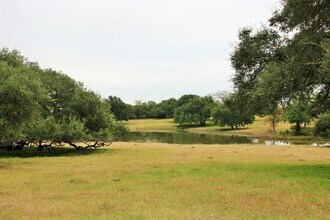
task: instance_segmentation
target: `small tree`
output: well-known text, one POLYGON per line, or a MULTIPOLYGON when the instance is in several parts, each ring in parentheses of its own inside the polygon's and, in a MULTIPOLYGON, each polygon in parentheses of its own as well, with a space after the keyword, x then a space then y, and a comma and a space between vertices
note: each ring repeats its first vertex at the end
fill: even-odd
POLYGON ((239 126, 244 126, 247 124, 251 124, 254 120, 254 116, 251 112, 246 106, 246 103, 244 103, 245 99, 239 95, 241 94, 233 93, 222 98, 222 103, 224 104, 220 104, 214 108, 213 107, 212 113, 212 117, 215 124, 218 124, 222 126, 229 126, 233 129, 238 129, 239 126))
POLYGON ((189 99, 186 104, 183 105, 175 110, 174 117, 174 122, 179 124, 181 126, 185 124, 191 125, 194 124, 198 124, 201 126, 205 126, 206 122, 209 118, 211 114, 211 110, 214 106, 214 102, 212 98, 208 96, 204 97, 194 97, 189 99))
POLYGON ((295 125, 291 128, 293 129, 293 134, 298 135, 301 133, 301 124, 304 123, 308 123, 310 122, 312 117, 309 115, 307 106, 302 102, 300 101, 296 101, 287 108, 284 115, 285 120, 289 122, 289 123, 293 123, 295 125))
POLYGON ((330 137, 330 112, 322 114, 321 114, 318 119, 315 125, 314 129, 314 133, 316 136, 329 137, 330 137))
POLYGON ((212 109, 212 113, 211 115, 215 124, 217 124, 221 126, 228 126, 232 128, 234 131, 234 129, 238 129, 239 126, 244 126, 244 125, 252 123, 254 118, 253 116, 245 118, 247 117, 242 115, 241 115, 239 111, 231 110, 224 106, 218 106, 212 109))
POLYGON ((227 108, 223 106, 218 106, 214 108, 213 107, 211 115, 215 124, 217 124, 221 126, 229 126, 233 129, 237 129, 240 123, 239 122, 239 116, 233 112, 232 112, 227 108))
POLYGON ((267 123, 268 121, 271 125, 273 133, 274 132, 275 132, 276 127, 278 124, 282 119, 282 115, 283 113, 281 108, 277 106, 272 112, 271 114, 266 117, 267 123))

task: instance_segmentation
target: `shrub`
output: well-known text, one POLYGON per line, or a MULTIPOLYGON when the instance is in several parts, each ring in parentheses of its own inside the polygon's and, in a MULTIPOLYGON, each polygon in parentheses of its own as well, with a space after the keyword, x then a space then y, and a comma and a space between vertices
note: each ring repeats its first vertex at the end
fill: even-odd
POLYGON ((314 133, 316 136, 329 137, 330 137, 330 112, 324 114, 321 114, 319 117, 315 125, 314 129, 314 133))

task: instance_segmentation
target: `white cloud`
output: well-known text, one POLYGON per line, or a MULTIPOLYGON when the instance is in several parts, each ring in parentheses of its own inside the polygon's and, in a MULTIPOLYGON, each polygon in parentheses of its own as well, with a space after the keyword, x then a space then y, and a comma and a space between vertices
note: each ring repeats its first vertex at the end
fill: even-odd
POLYGON ((21 50, 23 54, 32 60, 37 60, 44 67, 50 67, 54 69, 61 70, 74 78, 81 81, 104 96, 113 95, 121 95, 123 99, 131 102, 136 99, 149 100, 160 100, 169 96, 178 97, 183 94, 192 92, 203 95, 208 93, 231 88, 230 75, 233 71, 230 66, 229 53, 232 49, 231 45, 236 41, 238 29, 245 26, 254 26, 267 21, 278 0, 255 0, 251 1, 241 0, 226 1, 212 0, 134 0, 115 1, 111 0, 61 0, 52 1, 36 0, 2 0, 0 11, 0 27, 3 34, 0 35, 0 45, 21 50))

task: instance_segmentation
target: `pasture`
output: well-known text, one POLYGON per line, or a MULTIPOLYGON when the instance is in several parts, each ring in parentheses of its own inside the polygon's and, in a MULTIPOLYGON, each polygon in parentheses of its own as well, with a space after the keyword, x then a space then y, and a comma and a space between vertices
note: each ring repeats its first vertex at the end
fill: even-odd
POLYGON ((105 219, 221 219, 254 218, 320 219, 330 219, 330 159, 329 148, 305 146, 291 146, 287 147, 241 144, 243 145, 185 145, 150 143, 131 143, 117 142, 108 147, 96 150, 90 150, 52 157, 45 153, 41 154, 33 149, 27 149, 22 152, 0 152, 0 219, 88 219, 92 218, 105 219))

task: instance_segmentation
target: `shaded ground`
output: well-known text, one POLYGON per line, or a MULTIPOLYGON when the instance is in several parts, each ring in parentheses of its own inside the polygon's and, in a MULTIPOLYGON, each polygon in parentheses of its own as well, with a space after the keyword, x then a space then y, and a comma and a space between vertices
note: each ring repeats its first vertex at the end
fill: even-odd
POLYGON ((92 149, 77 150, 72 147, 55 147, 53 148, 56 153, 57 154, 52 155, 47 149, 43 149, 42 151, 38 151, 36 147, 24 147, 24 149, 22 150, 15 150, 7 151, 4 149, 0 149, 0 158, 11 158, 16 157, 20 158, 39 157, 53 157, 74 156, 78 156, 90 154, 105 150, 104 148, 92 149))

